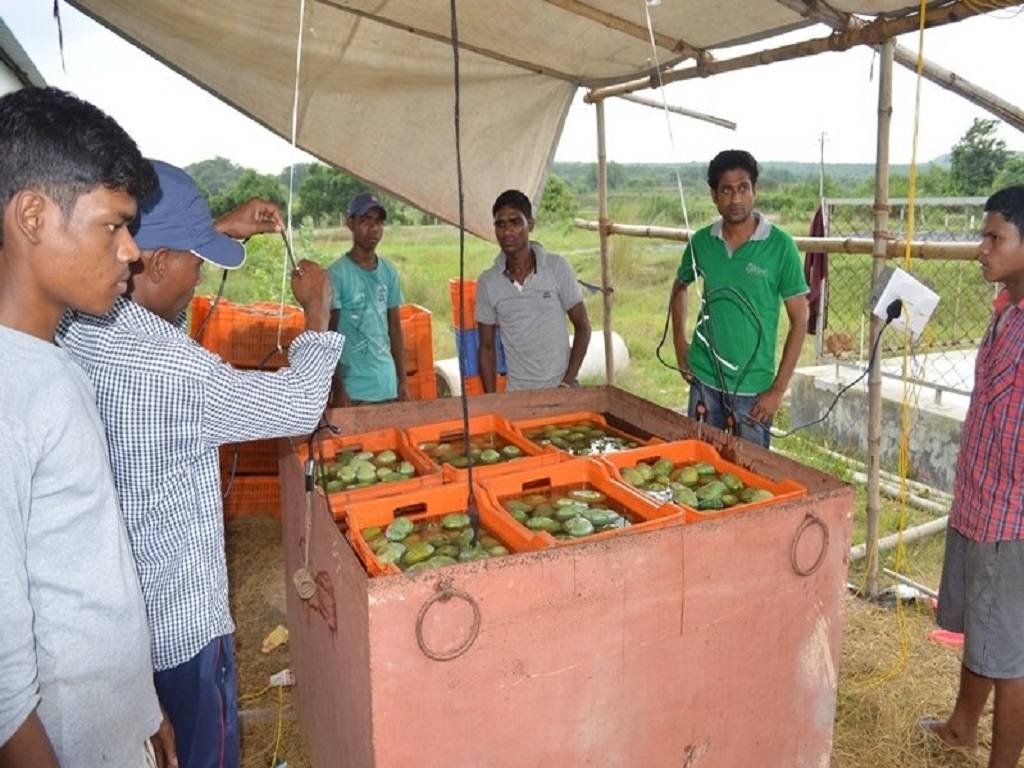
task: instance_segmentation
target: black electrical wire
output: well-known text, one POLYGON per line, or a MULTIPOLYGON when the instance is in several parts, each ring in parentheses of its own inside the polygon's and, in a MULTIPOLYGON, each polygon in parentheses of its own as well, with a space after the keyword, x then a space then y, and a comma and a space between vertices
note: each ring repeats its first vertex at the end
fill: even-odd
POLYGON ((461 153, 461 136, 460 115, 461 103, 460 58, 456 0, 450 0, 451 38, 453 57, 454 97, 454 109, 453 114, 458 204, 459 244, 459 293, 460 347, 459 362, 461 385, 460 397, 463 427, 463 446, 467 460, 468 486, 467 509, 473 534, 473 543, 477 542, 479 531, 479 513, 474 500, 473 491, 473 460, 470 440, 468 400, 464 359, 466 334, 464 312, 465 254, 464 192, 461 153))

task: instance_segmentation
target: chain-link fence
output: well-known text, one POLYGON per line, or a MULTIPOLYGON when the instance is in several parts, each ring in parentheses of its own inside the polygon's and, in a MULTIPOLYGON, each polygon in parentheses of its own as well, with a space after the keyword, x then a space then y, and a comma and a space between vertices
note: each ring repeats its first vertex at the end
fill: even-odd
MULTIPOLYGON (((944 391, 968 395, 973 385, 973 357, 990 319, 994 287, 984 279, 975 261, 913 259, 910 272, 940 295, 940 303, 922 338, 914 344, 911 379, 933 388, 938 399, 944 391)), ((829 254, 825 312, 821 313, 815 344, 818 362, 836 361, 861 366, 870 352, 869 317, 865 308, 871 290, 872 258, 869 254, 829 254)), ((916 200, 914 241, 969 242, 978 240, 985 198, 923 198, 916 200)), ((871 238, 874 224, 873 201, 869 199, 826 199, 826 235, 832 237, 871 238)), ((888 333, 879 341, 883 375, 902 376, 903 334, 888 333)), ((906 231, 908 208, 906 199, 893 199, 888 229, 892 238, 903 239, 906 231)))

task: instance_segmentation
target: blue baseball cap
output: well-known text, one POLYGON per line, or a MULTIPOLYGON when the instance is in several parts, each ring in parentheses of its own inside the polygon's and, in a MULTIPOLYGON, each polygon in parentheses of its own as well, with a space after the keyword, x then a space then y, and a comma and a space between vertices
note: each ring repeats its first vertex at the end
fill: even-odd
POLYGON ((375 208, 380 210, 382 219, 386 220, 388 214, 376 196, 370 193, 361 193, 353 198, 349 204, 347 212, 347 217, 362 216, 375 208))
POLYGON ((194 181, 185 171, 162 161, 150 160, 159 178, 159 190, 141 202, 135 224, 134 238, 141 250, 153 250, 161 247, 190 251, 204 260, 224 269, 234 269, 243 265, 247 252, 242 244, 216 231, 208 204, 194 181))

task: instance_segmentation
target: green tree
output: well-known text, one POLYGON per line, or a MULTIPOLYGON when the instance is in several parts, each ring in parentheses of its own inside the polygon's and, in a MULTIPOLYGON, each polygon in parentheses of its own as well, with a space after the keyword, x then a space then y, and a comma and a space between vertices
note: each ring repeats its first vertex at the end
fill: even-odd
POLYGON ((308 170, 299 189, 299 197, 301 198, 303 214, 312 217, 316 225, 321 225, 326 217, 335 221, 342 215, 353 196, 367 190, 366 185, 343 171, 321 164, 315 164, 308 170))
POLYGON ((980 195, 988 193, 1009 155, 1005 142, 995 136, 999 121, 975 118, 971 126, 957 144, 951 150, 951 173, 954 191, 960 194, 971 195, 980 195))
POLYGON ((260 174, 253 170, 246 169, 231 188, 214 195, 210 202, 211 212, 215 218, 226 213, 252 197, 259 197, 273 202, 283 209, 286 204, 286 193, 276 176, 264 174, 260 174))
POLYGON ((576 214, 577 203, 573 192, 569 184, 557 174, 551 174, 545 186, 541 201, 539 213, 542 219, 549 222, 562 221, 572 218, 576 214))
POLYGON ((1004 188, 1008 186, 1024 184, 1024 155, 1017 154, 1009 157, 997 176, 992 186, 992 191, 1004 188))
POLYGON ((205 189, 209 193, 208 199, 212 198, 234 186, 242 175, 245 169, 226 158, 218 156, 188 165, 184 169, 199 185, 201 190, 205 189))

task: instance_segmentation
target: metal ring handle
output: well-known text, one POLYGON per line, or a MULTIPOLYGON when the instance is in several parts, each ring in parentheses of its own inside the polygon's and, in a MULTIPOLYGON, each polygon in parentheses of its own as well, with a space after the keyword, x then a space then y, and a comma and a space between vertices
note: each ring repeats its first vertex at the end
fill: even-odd
POLYGON ((465 653, 473 644, 478 635, 481 621, 481 615, 479 607, 474 598, 466 592, 454 588, 447 582, 442 582, 438 584, 438 591, 425 602, 419 611, 416 623, 416 637, 419 648, 424 655, 435 661, 448 661, 457 658, 465 653), (469 604, 473 612, 473 622, 465 640, 458 646, 450 651, 438 652, 428 647, 424 639, 422 630, 425 617, 432 605, 439 601, 446 602, 453 598, 459 598, 469 604))
POLYGON ((820 568, 824 561, 829 548, 830 537, 829 530, 821 518, 812 513, 808 513, 796 530, 792 542, 790 552, 791 565, 795 573, 804 577, 810 576, 820 568), (817 557, 810 567, 805 569, 800 566, 797 561, 797 549, 800 541, 805 532, 812 526, 817 526, 821 529, 823 538, 821 549, 817 557))

